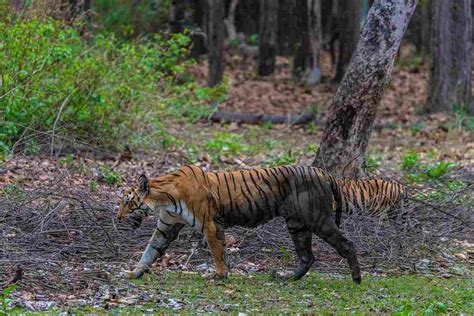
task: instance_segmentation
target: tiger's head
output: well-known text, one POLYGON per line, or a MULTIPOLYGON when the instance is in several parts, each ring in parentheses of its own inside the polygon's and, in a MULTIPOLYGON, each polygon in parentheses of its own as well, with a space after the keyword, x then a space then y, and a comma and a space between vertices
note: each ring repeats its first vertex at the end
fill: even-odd
POLYGON ((143 220, 148 214, 150 210, 148 205, 146 202, 147 197, 149 194, 149 181, 145 175, 141 175, 139 178, 139 186, 133 186, 125 190, 124 194, 120 199, 118 205, 118 209, 117 218, 120 220, 126 220, 134 229, 138 228, 141 224, 143 220))
POLYGON ((176 194, 176 189, 172 182, 166 176, 150 180, 144 175, 140 175, 137 186, 133 186, 125 190, 124 194, 120 199, 118 205, 117 219, 121 220, 125 220, 135 229, 139 228, 145 217, 164 206, 169 206, 174 202, 172 194, 176 194))

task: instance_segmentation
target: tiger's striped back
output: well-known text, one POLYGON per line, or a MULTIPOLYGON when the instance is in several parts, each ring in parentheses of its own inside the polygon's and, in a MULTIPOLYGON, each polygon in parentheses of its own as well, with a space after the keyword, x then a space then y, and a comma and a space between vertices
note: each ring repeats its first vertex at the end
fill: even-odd
MULTIPOLYGON (((340 179, 336 181, 341 201, 337 206, 338 211, 350 214, 356 212, 360 212, 363 214, 368 214, 380 217, 394 215, 394 210, 401 206, 406 200, 408 196, 406 188, 402 185, 395 182, 378 179, 340 179)), ((337 210, 336 217, 337 219, 337 210)))

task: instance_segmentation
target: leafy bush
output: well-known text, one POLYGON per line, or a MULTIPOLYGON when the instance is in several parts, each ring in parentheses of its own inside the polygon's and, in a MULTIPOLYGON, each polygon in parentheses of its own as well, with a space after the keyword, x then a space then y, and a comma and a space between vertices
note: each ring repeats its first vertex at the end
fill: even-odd
MULTIPOLYGON (((164 128, 159 119, 160 115, 176 114, 176 106, 180 107, 180 114, 190 108, 197 109, 197 105, 226 92, 223 87, 201 91, 193 81, 178 79, 185 71, 189 62, 184 60, 190 40, 184 34, 174 34, 166 40, 160 35, 133 41, 120 41, 112 34, 99 34, 89 41, 82 40, 76 29, 65 25, 60 21, 49 19, 42 21, 33 19, 14 22, 0 21, 0 106, 2 110, 0 140, 0 150, 4 152, 24 134, 36 131, 61 134, 111 147, 115 147, 131 138, 129 131, 133 130, 137 134, 148 134, 150 127, 160 130, 164 128)), ((163 137, 167 133, 160 132, 163 137)))

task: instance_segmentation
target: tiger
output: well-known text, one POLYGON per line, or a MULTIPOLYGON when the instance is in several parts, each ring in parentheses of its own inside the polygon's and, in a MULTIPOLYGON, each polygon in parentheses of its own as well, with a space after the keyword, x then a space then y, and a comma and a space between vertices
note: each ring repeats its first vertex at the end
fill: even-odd
POLYGON ((224 262, 224 250, 225 244, 224 229, 232 226, 255 227, 277 217, 283 217, 292 240, 299 262, 295 271, 288 279, 299 280, 307 273, 315 260, 311 246, 312 232, 332 246, 343 257, 347 259, 353 281, 357 284, 361 283, 361 274, 354 244, 344 236, 335 223, 334 218, 333 205, 337 192, 335 179, 328 173, 316 167, 291 166, 222 172, 206 172, 197 166, 189 165, 181 168, 175 172, 149 180, 144 174, 139 177, 138 184, 126 190, 119 202, 117 216, 118 220, 124 220, 135 228, 139 227, 146 216, 152 215, 157 218, 157 226, 139 262, 133 270, 123 272, 127 278, 140 278, 158 258, 162 257, 170 244, 185 225, 189 225, 206 237, 215 265, 215 278, 226 278, 227 268, 224 262))
POLYGON ((338 192, 339 202, 336 207, 336 223, 338 227, 340 226, 341 214, 344 213, 350 214, 355 213, 360 213, 366 215, 372 215, 380 218, 385 217, 392 219, 397 215, 396 211, 408 201, 408 195, 406 187, 396 182, 377 179, 336 179, 336 185, 338 192))

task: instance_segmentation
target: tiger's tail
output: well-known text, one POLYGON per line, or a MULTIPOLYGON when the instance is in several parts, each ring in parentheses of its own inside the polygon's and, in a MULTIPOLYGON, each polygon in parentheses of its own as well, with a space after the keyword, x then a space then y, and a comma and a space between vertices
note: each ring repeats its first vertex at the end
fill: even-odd
POLYGON ((330 185, 332 193, 333 193, 335 212, 335 222, 338 228, 340 226, 342 216, 343 206, 342 207, 343 199, 343 195, 341 187, 338 184, 334 177, 330 175, 328 175, 330 185))

